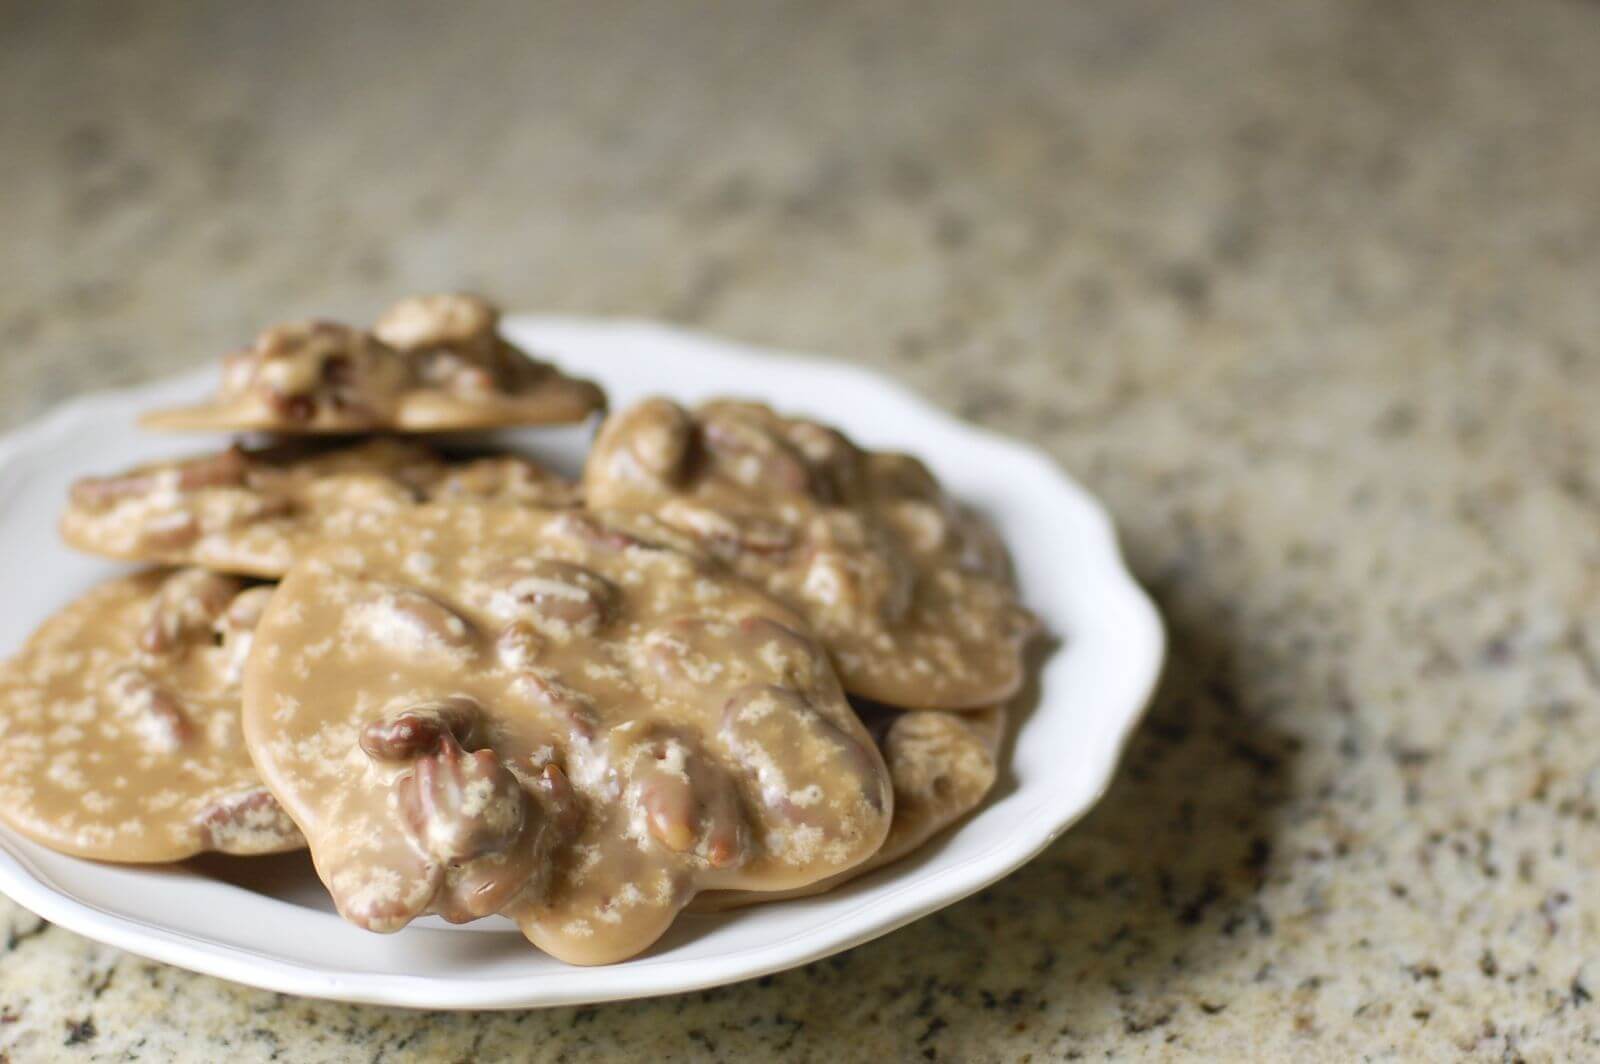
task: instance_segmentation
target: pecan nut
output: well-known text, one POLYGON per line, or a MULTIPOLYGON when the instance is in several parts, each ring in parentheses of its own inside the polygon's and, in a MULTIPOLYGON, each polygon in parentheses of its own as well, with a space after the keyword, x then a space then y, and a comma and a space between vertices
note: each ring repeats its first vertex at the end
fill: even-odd
POLYGON ((375 420, 392 405, 397 394, 410 385, 411 368, 402 355, 369 334, 333 322, 313 321, 277 325, 259 334, 252 348, 229 357, 224 373, 222 393, 224 399, 255 397, 285 421, 300 424, 314 422, 323 411, 344 418, 354 417, 375 420))
POLYGON ((732 480, 747 487, 800 494, 812 491, 813 481, 811 467, 795 447, 739 404, 711 404, 702 411, 701 437, 708 460, 732 480))
POLYGON ((465 752, 451 734, 442 734, 433 750, 416 758, 412 771, 399 777, 395 785, 403 821, 421 850, 442 862, 464 862, 505 848, 520 834, 529 815, 529 797, 519 781, 492 749, 465 752))
POLYGON ((368 722, 361 731, 358 742, 363 751, 376 760, 388 762, 406 762, 436 751, 447 737, 459 745, 473 750, 481 743, 482 711, 478 703, 468 696, 457 695, 446 698, 419 703, 368 722))
POLYGON ((697 701, 705 691, 721 685, 760 681, 807 689, 813 686, 826 666, 820 648, 807 637, 770 617, 752 616, 732 621, 685 616, 668 621, 646 635, 640 643, 639 666, 672 696, 697 701), (737 673, 731 674, 724 662, 744 662, 737 673))
POLYGON ((622 737, 627 749, 622 759, 630 795, 641 815, 648 835, 674 853, 693 853, 714 869, 731 868, 743 863, 749 855, 750 835, 733 780, 709 758, 688 733, 656 725, 622 737))
POLYGON ((243 449, 235 445, 221 452, 180 462, 168 467, 142 467, 119 475, 81 478, 72 485, 69 496, 74 504, 93 510, 103 510, 127 500, 147 497, 159 491, 171 489, 182 495, 209 488, 245 486, 250 465, 243 449))
POLYGON ((244 582, 238 578, 198 569, 186 569, 178 572, 165 582, 151 604, 146 623, 139 636, 139 648, 150 654, 165 654, 177 651, 186 644, 199 640, 210 641, 215 623, 244 587, 244 582))
POLYGON ((254 788, 216 801, 201 812, 196 819, 204 848, 232 854, 259 854, 280 852, 304 845, 304 839, 295 823, 270 792, 263 788, 254 788))
POLYGON ((891 799, 880 756, 816 710, 804 696, 790 688, 753 684, 731 695, 725 705, 718 736, 755 775, 764 804, 792 824, 815 824, 827 818, 830 804, 862 802, 874 811, 890 808, 891 799))
POLYGON ((125 666, 117 669, 106 679, 105 692, 117 715, 126 721, 142 745, 153 752, 170 753, 179 749, 194 737, 195 730, 181 698, 138 666, 125 666))
POLYGON ((615 616, 620 596, 617 587, 595 572, 577 565, 550 559, 524 559, 508 565, 492 573, 489 578, 494 587, 490 609, 502 619, 524 621, 545 637, 560 641, 593 635, 608 625, 615 616))
POLYGON ((472 645, 476 635, 474 627, 466 618, 423 592, 401 587, 380 587, 360 606, 357 618, 363 632, 376 643, 397 650, 440 650, 451 652, 465 650, 472 645))

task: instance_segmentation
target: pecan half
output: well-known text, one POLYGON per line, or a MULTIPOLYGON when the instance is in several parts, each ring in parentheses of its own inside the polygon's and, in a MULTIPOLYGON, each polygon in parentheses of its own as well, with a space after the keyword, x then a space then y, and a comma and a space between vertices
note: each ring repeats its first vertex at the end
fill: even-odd
POLYGON ((806 599, 822 610, 825 618, 830 610, 848 618, 867 617, 888 625, 903 618, 912 606, 917 574, 905 552, 897 550, 882 526, 850 512, 836 511, 816 516, 807 528, 807 549, 800 588, 806 599))
POLYGON ((692 702, 700 699, 705 691, 716 686, 760 680, 800 688, 811 688, 824 664, 820 649, 811 639, 768 617, 747 617, 734 621, 696 617, 678 617, 649 632, 640 643, 640 664, 661 683, 667 693, 692 702), (738 675, 729 675, 725 662, 759 663, 759 674, 747 663, 738 675))
POLYGON ((457 695, 437 700, 423 702, 371 721, 361 731, 359 741, 362 750, 376 760, 391 762, 410 761, 435 751, 448 738, 458 745, 470 748, 480 745, 482 722, 482 707, 469 696, 457 695))
POLYGON ((639 548, 650 548, 655 545, 629 532, 602 521, 592 514, 575 511, 566 511, 557 516, 550 526, 552 532, 588 546, 618 552, 639 548))
POLYGON ((710 552, 728 560, 744 552, 760 555, 776 554, 791 548, 796 542, 795 532, 782 522, 758 513, 739 513, 726 509, 704 506, 684 498, 672 498, 659 506, 659 516, 662 521, 686 534, 705 546, 710 552))
POLYGON ((558 474, 527 458, 513 455, 501 455, 469 459, 451 467, 427 489, 428 497, 434 499, 480 499, 513 502, 556 508, 575 505, 581 500, 577 487, 558 474))
POLYGON ((803 695, 789 688, 753 684, 731 695, 724 708, 718 735, 754 775, 766 806, 795 824, 815 824, 827 821, 826 803, 845 787, 877 811, 887 808, 890 798, 878 756, 818 711, 803 695))
POLYGON ((278 802, 265 788, 257 788, 217 800, 196 817, 205 849, 236 854, 257 854, 279 852, 303 845, 304 840, 297 826, 278 802))
POLYGON ((210 642, 213 626, 244 586, 242 579, 198 569, 186 569, 176 573, 164 583, 152 603, 138 641, 141 649, 150 654, 168 654, 193 641, 203 638, 210 642))
POLYGON ((374 325, 374 333, 387 344, 405 352, 445 345, 469 345, 495 336, 499 314, 491 303, 477 296, 464 293, 442 293, 406 297, 389 306, 374 325))
POLYGON ((519 677, 519 687, 553 715, 565 723, 571 736, 586 741, 593 740, 600 721, 589 697, 536 669, 527 671, 519 677))
POLYGON ((304 423, 312 421, 325 409, 342 417, 375 417, 392 404, 396 395, 410 384, 411 367, 402 355, 369 334, 324 320, 281 324, 263 331, 250 349, 230 357, 224 373, 222 392, 223 398, 257 397, 287 422, 304 423))
POLYGON ((544 370, 543 364, 531 359, 498 336, 499 312, 491 303, 474 295, 449 293, 414 296, 400 300, 385 311, 373 330, 384 341, 412 357, 421 382, 472 397, 513 390, 544 370))
POLYGON ((422 851, 441 861, 467 861, 507 847, 520 833, 529 814, 529 796, 515 776, 492 749, 465 752, 451 734, 443 734, 432 751, 417 757, 413 771, 399 777, 395 784, 401 813, 408 830, 422 851))
POLYGON ((713 868, 732 868, 747 859, 750 844, 749 831, 733 780, 706 755, 696 740, 687 733, 659 725, 630 730, 621 738, 627 749, 622 758, 630 795, 642 814, 648 834, 672 852, 696 854, 713 868))
POLYGON ((466 618, 424 593, 403 587, 387 587, 377 590, 356 614, 365 634, 376 642, 398 650, 425 649, 456 651, 470 647, 476 636, 475 628, 466 618))
POLYGON ((547 764, 539 774, 522 785, 529 795, 521 831, 501 848, 469 860, 450 863, 444 870, 444 881, 434 904, 435 912, 448 921, 461 922, 500 912, 518 896, 543 884, 549 873, 552 850, 576 834, 581 816, 576 794, 559 765, 547 764))
POLYGON ((195 513, 185 510, 168 512, 152 518, 138 529, 137 541, 146 549, 158 552, 183 550, 196 542, 202 533, 201 521, 195 513))
POLYGON ((745 487, 771 492, 809 493, 813 488, 811 469, 797 449, 756 418, 742 412, 740 406, 711 404, 702 410, 701 437, 707 457, 721 472, 745 487))
POLYGON ((631 468, 617 469, 619 473, 639 473, 648 479, 674 483, 682 478, 691 456, 694 437, 694 424, 688 413, 677 404, 665 399, 652 399, 640 403, 628 412, 616 431, 623 434, 627 441, 623 463, 631 468))
POLYGON ((911 455, 897 452, 879 452, 869 455, 866 460, 867 472, 874 493, 882 497, 909 498, 930 501, 941 499, 944 495, 937 480, 921 460, 911 455))
POLYGON ((125 666, 114 671, 106 680, 105 694, 118 715, 128 723, 143 745, 154 752, 169 753, 178 750, 193 737, 194 728, 180 698, 142 669, 135 666, 125 666))
POLYGON ((515 621, 506 627, 495 640, 496 656, 502 666, 515 671, 527 670, 534 665, 545 646, 545 640, 527 621, 515 621))
POLYGON ((945 508, 933 502, 910 498, 891 500, 883 504, 878 511, 888 528, 892 530, 906 550, 917 556, 932 556, 945 548, 952 535, 951 521, 945 508))
POLYGON ((226 634, 230 634, 251 631, 257 626, 274 591, 270 584, 245 589, 233 598, 220 618, 215 622, 218 630, 226 634))
POLYGON ((813 494, 823 502, 840 503, 858 494, 862 480, 862 452, 839 431, 819 423, 802 419, 785 420, 785 434, 791 444, 803 457, 811 472, 810 487, 813 494))
POLYGON ((601 575, 580 566, 544 558, 520 560, 491 573, 488 579, 497 586, 490 608, 500 617, 525 621, 546 637, 562 641, 578 636, 591 636, 609 624, 615 615, 620 596, 618 589, 601 575))
POLYGON ((226 652, 225 676, 231 682, 237 682, 241 676, 254 639, 255 630, 273 593, 273 585, 264 585, 247 589, 236 596, 223 613, 214 623, 215 634, 226 652))
POLYGON ((139 468, 120 475, 81 478, 72 485, 70 496, 73 503, 89 509, 104 509, 129 499, 146 497, 161 489, 171 488, 182 494, 209 488, 244 486, 250 469, 249 460, 241 447, 235 445, 221 452, 187 460, 166 468, 139 468))

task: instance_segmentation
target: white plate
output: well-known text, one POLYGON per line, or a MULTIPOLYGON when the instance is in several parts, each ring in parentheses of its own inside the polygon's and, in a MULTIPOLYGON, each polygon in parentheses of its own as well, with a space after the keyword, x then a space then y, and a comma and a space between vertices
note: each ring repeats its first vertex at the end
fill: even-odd
MULTIPOLYGON (((163 868, 114 866, 61 856, 0 829, 0 891, 57 925, 137 954, 270 990, 350 1001, 434 1008, 508 1008, 596 1002, 700 989, 802 965, 870 940, 975 892, 1027 862, 1090 808, 1103 792, 1158 676, 1165 643, 1158 615, 1121 562, 1110 521, 1098 504, 1041 453, 955 421, 884 379, 848 365, 783 357, 651 324, 520 317, 505 323, 511 337, 606 385, 616 407, 651 393, 691 400, 718 393, 756 397, 839 424, 865 444, 914 450, 925 458, 951 489, 995 520, 1014 553, 1027 604, 1042 616, 1055 642, 1040 658, 1035 688, 1016 714, 1005 774, 982 810, 919 854, 831 894, 716 915, 685 915, 663 941, 640 958, 603 968, 569 967, 531 948, 506 920, 484 921, 458 929, 430 920, 388 937, 363 931, 338 919, 303 855, 256 860, 207 858, 163 868)), ((76 476, 204 447, 207 441, 141 434, 133 423, 139 410, 198 398, 212 387, 210 371, 74 401, 0 442, 0 579, 8 606, 0 616, 0 655, 10 655, 44 617, 117 567, 69 552, 53 528, 68 483, 76 476)), ((572 472, 580 465, 588 429, 520 433, 518 444, 572 472)))

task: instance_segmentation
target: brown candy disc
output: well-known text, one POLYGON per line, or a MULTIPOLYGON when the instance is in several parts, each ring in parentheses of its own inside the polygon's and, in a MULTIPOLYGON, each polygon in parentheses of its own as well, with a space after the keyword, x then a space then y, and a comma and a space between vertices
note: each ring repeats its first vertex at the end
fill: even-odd
POLYGON ((240 725, 240 673, 268 587, 193 569, 148 572, 103 583, 46 621, 17 655, 0 669, 0 819, 32 839, 63 852, 110 861, 144 862, 174 860, 209 850, 240 854, 275 853, 305 845, 293 823, 266 791, 246 751, 240 725))
POLYGON ((69 544, 89 552, 131 561, 203 565, 213 569, 269 577, 281 576, 299 553, 321 538, 339 538, 359 527, 382 527, 419 502, 431 499, 495 501, 555 507, 577 505, 577 487, 531 460, 511 454, 454 459, 414 441, 380 438, 361 443, 337 446, 290 444, 252 450, 237 447, 213 454, 140 466, 122 474, 78 480, 59 528, 69 544))
POLYGON ((141 421, 156 430, 253 430, 289 434, 347 433, 377 431, 434 432, 575 422, 605 407, 604 394, 594 383, 570 377, 514 347, 497 333, 499 310, 475 296, 449 294, 406 298, 384 313, 374 333, 327 321, 292 322, 267 328, 250 347, 227 356, 217 397, 199 405, 154 412, 141 421))
POLYGON ((647 948, 700 889, 782 890, 801 887, 858 865, 879 849, 893 815, 889 774, 865 729, 846 702, 826 656, 791 612, 721 570, 621 531, 598 514, 430 504, 386 528, 360 529, 311 553, 290 571, 264 617, 246 680, 246 735, 266 780, 305 829, 320 873, 345 917, 375 930, 394 930, 425 911, 456 921, 503 911, 547 952, 576 963, 614 962, 647 948))
POLYGON ((1023 678, 1022 650, 1036 623, 1018 604, 1004 549, 985 523, 947 498, 923 463, 903 454, 863 452, 838 432, 816 422, 779 416, 762 404, 722 400, 706 403, 693 412, 656 398, 620 412, 607 420, 586 465, 583 491, 592 506, 630 512, 663 524, 800 612, 829 650, 849 693, 894 705, 963 710, 992 705, 1013 695, 1023 678))

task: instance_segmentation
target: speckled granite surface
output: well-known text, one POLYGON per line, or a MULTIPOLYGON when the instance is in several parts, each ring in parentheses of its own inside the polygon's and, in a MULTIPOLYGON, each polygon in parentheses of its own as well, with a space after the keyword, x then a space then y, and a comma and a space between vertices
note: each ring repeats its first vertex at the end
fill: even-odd
POLYGON ((1586 883, 1600 859, 1600 622, 1596 618, 1600 344, 1600 7, 1574 2, 1035 3, 995 5, 804 5, 492 7, 49 5, 0 7, 0 423, 12 424, 79 390, 165 372, 225 349, 274 315, 369 315, 393 292, 472 285, 523 308, 653 316, 876 365, 973 419, 1042 444, 1107 500, 1172 626, 1174 661, 1157 704, 1105 804, 1039 861, 981 896, 834 960, 752 984, 639 1004, 498 1015, 425 1015, 286 999, 147 963, 56 930, 0 900, 0 1059, 206 1060, 761 1059, 1571 1059, 1600 1054, 1600 928, 1586 883))

